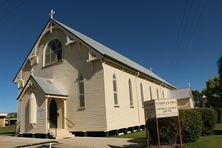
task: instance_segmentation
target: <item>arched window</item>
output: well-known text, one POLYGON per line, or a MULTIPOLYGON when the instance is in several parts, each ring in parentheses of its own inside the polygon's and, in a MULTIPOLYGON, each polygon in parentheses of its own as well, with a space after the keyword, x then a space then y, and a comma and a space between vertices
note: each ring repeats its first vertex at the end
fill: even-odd
POLYGON ((165 98, 164 91, 162 91, 163 99, 165 98))
POLYGON ((79 78, 79 95, 80 103, 80 107, 85 107, 85 102, 84 89, 84 79, 82 75, 80 75, 79 78))
POLYGON ((130 106, 133 107, 133 101, 132 88, 132 84, 130 78, 128 82, 129 90, 129 96, 130 102, 130 106))
POLYGON ((113 74, 113 87, 114 101, 114 105, 118 105, 118 101, 117 88, 117 82, 115 74, 113 74))
POLYGON ((144 100, 143 87, 142 83, 140 83, 140 87, 141 95, 141 101, 143 107, 144 105, 144 100))
POLYGON ((45 66, 58 62, 62 60, 62 46, 61 42, 57 39, 53 39, 53 40, 49 42, 45 51, 45 66))
POLYGON ((31 93, 29 97, 29 125, 30 123, 33 127, 37 122, 37 106, 36 97, 34 93, 31 93))
POLYGON ((160 90, 156 89, 157 95, 157 99, 159 99, 159 91, 160 90))
POLYGON ((149 86, 150 98, 152 101, 152 90, 151 86, 149 86))

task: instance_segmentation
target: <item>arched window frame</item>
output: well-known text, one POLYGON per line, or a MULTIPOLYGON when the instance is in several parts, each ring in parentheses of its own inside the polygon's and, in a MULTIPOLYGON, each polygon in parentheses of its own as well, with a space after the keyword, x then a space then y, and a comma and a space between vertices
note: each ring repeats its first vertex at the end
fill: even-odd
POLYGON ((85 89, 84 78, 81 74, 79 77, 79 107, 81 108, 85 108, 85 89))
POLYGON ((117 85, 117 81, 116 76, 117 75, 113 74, 113 90, 114 104, 116 106, 118 106, 118 96, 117 85))
POLYGON ((129 95, 130 107, 133 107, 133 100, 132 87, 132 83, 130 79, 128 81, 129 91, 129 95))
POLYGON ((159 91, 157 87, 156 91, 157 95, 157 99, 159 99, 159 91))
POLYGON ((152 96, 152 89, 150 85, 149 87, 150 97, 151 101, 153 99, 152 96))
POLYGON ((143 87, 142 83, 140 83, 140 87, 141 97, 141 102, 143 108, 144 106, 144 98, 143 87))
POLYGON ((165 97, 164 90, 162 91, 163 99, 165 99, 165 97))
POLYGON ((53 38, 49 41, 47 43, 44 49, 43 60, 43 67, 51 65, 62 61, 63 57, 63 45, 60 39, 56 37, 54 38, 53 38), (57 51, 53 53, 53 52, 52 48, 51 50, 49 46, 51 45, 49 44, 54 44, 52 43, 56 44, 55 51, 57 51), (53 58, 54 60, 52 60, 52 56, 54 56, 54 58, 53 58))

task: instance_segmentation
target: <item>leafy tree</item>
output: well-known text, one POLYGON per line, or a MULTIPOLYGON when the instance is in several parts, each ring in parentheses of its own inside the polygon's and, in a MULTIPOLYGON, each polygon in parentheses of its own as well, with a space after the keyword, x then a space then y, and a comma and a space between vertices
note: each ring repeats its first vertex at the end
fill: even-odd
MULTIPOLYGON (((219 59, 217 63, 218 64, 218 72, 220 76, 222 78, 222 56, 219 59)), ((222 80, 222 79, 221 80, 222 80)))
POLYGON ((192 90, 192 92, 194 99, 195 103, 195 107, 202 107, 203 106, 203 102, 202 95, 203 97, 202 93, 197 90, 192 90))
POLYGON ((211 107, 218 108, 222 107, 222 94, 221 87, 222 89, 221 78, 218 76, 217 76, 212 79, 208 80, 206 83, 206 89, 202 92, 206 95, 207 101, 206 106, 211 107))

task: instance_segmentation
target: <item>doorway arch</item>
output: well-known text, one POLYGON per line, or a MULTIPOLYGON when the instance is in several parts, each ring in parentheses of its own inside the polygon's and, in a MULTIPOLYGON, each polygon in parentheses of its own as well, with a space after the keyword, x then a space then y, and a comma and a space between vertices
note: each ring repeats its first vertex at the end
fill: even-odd
POLYGON ((57 104, 55 100, 56 99, 52 99, 50 103, 49 110, 49 118, 50 128, 57 128, 57 104))

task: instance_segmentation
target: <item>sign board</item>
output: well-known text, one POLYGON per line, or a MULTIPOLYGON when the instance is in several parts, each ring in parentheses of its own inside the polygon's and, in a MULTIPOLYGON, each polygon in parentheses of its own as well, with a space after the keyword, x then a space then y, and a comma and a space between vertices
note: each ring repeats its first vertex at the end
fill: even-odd
POLYGON ((146 119, 151 118, 155 118, 153 117, 160 118, 171 117, 178 116, 178 109, 177 100, 175 99, 154 99, 156 100, 152 100, 146 101, 144 103, 144 111, 146 119))

